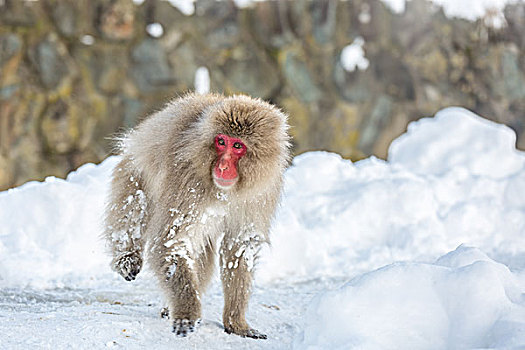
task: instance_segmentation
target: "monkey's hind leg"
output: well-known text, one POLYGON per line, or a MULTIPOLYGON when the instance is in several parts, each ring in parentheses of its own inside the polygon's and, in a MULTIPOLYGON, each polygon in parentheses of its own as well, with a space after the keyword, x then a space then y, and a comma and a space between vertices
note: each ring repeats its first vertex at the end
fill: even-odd
POLYGON ((245 315, 251 291, 253 268, 253 264, 259 249, 259 242, 255 240, 240 241, 226 234, 224 238, 220 251, 220 257, 221 277, 224 294, 224 299, 223 322, 226 333, 233 333, 244 337, 248 337, 258 339, 267 339, 266 335, 250 327, 246 321, 245 315))
POLYGON ((130 160, 124 159, 114 168, 110 199, 107 210, 105 234, 113 253, 112 268, 128 281, 134 280, 142 267, 143 235, 145 231, 147 216, 147 200, 145 195, 140 177, 132 171, 130 160))

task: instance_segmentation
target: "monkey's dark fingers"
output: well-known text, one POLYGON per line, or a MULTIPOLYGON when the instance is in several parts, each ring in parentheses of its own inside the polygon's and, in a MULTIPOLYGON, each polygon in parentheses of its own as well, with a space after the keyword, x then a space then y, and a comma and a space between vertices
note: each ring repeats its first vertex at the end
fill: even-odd
POLYGON ((135 280, 136 277, 139 271, 135 270, 131 270, 127 275, 123 275, 123 276, 126 281, 130 281, 135 280))
POLYGON ((195 330, 196 325, 200 324, 200 320, 194 321, 196 320, 182 319, 175 319, 173 323, 173 327, 172 332, 181 337, 185 337, 190 333, 194 332, 195 330))
POLYGON ((136 252, 132 252, 122 256, 117 259, 114 264, 115 269, 126 281, 130 281, 134 280, 140 271, 142 266, 142 259, 140 255, 136 252))
POLYGON ((226 333, 231 334, 233 333, 238 335, 242 337, 247 337, 255 339, 267 339, 267 335, 264 334, 255 329, 251 329, 251 328, 243 330, 239 330, 235 331, 233 328, 227 327, 226 326, 225 331, 226 333))

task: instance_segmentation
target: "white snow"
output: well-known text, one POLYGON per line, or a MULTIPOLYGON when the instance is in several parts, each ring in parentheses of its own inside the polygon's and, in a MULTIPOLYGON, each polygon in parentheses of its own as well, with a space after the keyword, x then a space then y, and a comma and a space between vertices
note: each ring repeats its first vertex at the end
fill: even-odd
POLYGON ((464 168, 467 173, 472 175, 494 179, 504 179, 519 173, 525 164, 524 153, 515 150, 516 136, 514 131, 507 127, 501 126, 480 117, 471 112, 460 108, 450 107, 437 113, 434 119, 425 118, 410 124, 406 133, 392 142, 389 151, 389 161, 394 164, 400 164, 418 174, 423 174, 439 176, 451 171, 464 168), (439 127, 434 121, 439 120, 439 127))
POLYGON ((172 6, 177 8, 181 13, 187 16, 192 16, 195 12, 195 0, 167 0, 172 6))
POLYGON ((364 39, 361 37, 357 37, 351 44, 344 47, 341 53, 340 60, 343 67, 346 71, 351 72, 355 71, 357 69, 362 70, 366 70, 369 65, 369 60, 365 56, 364 49, 363 51, 364 39))
POLYGON ((0 193, 0 288, 23 287, 48 288, 76 285, 89 286, 94 279, 112 273, 107 270, 108 259, 103 243, 100 239, 102 221, 101 217, 104 208, 105 194, 108 190, 110 173, 117 161, 116 156, 108 159, 100 165, 88 164, 69 174, 66 180, 50 177, 43 182, 29 182, 19 187, 0 193))
POLYGON ((346 349, 350 348, 365 349, 448 349, 505 348, 525 345, 525 303, 522 296, 523 286, 505 265, 495 262, 477 249, 462 246, 431 264, 413 262, 392 264, 354 279, 339 289, 325 293, 314 300, 307 311, 304 330, 294 346, 299 349, 346 349))
MULTIPOLYGON (((506 23, 503 11, 506 5, 525 1, 523 0, 444 0, 427 0, 442 8, 446 16, 451 18, 454 17, 465 19, 471 21, 475 21, 482 18, 487 26, 496 28, 500 28, 506 25, 506 23)), ((387 6, 395 13, 400 14, 405 11, 406 4, 406 0, 381 0, 387 6)))
POLYGON ((386 5, 395 13, 400 14, 404 12, 405 10, 405 4, 406 0, 382 0, 382 2, 386 5))
POLYGON ((210 78, 209 71, 206 67, 202 66, 203 67, 200 67, 196 70, 195 77, 194 81, 195 91, 200 94, 205 94, 209 92, 210 90, 210 78))
POLYGON ((261 1, 262 0, 233 0, 234 4, 239 8, 250 8, 254 6, 255 6, 256 2, 261 1))
POLYGON ((162 36, 164 32, 164 30, 161 24, 156 22, 155 23, 151 23, 146 26, 146 30, 149 35, 155 38, 158 38, 162 36))
POLYGON ((465 0, 461 1, 449 0, 431 0, 433 3, 442 7, 444 12, 447 17, 456 17, 466 19, 470 21, 474 21, 480 18, 484 18, 485 24, 492 27, 497 28, 503 27, 506 23, 503 13, 503 11, 506 5, 519 2, 524 0, 465 0))
POLYGON ((80 40, 82 44, 89 46, 94 44, 95 40, 93 36, 89 35, 83 35, 80 40))
POLYGON ((342 159, 339 155, 320 152, 306 153, 295 158, 287 174, 285 185, 286 192, 273 229, 271 254, 264 257, 259 278, 266 282, 278 279, 306 279, 329 276, 346 276, 380 267, 393 261, 406 260, 431 261, 462 244, 478 247, 493 257, 519 268, 525 267, 523 252, 518 246, 525 246, 525 199, 521 192, 525 187, 525 154, 514 149, 515 135, 510 128, 481 118, 462 108, 448 108, 441 111, 433 118, 424 118, 409 125, 407 132, 392 143, 387 162, 373 157, 354 163, 342 159))
POLYGON ((366 24, 370 22, 371 20, 370 5, 367 3, 362 3, 360 7, 360 11, 361 10, 358 16, 358 20, 362 23, 366 24))
POLYGON ((222 298, 220 285, 216 279, 203 299, 203 323, 195 333, 184 339, 177 338, 170 331, 169 322, 157 316, 164 303, 148 268, 132 283, 126 282, 111 271, 100 234, 104 201, 111 171, 119 159, 112 156, 99 165, 88 164, 71 173, 66 180, 51 178, 42 183, 32 182, 0 194, 0 349, 11 349, 31 347, 67 349, 73 344, 79 348, 100 348, 114 346, 134 349, 149 348, 216 349, 220 348, 267 349, 417 349, 524 348, 525 338, 525 154, 515 149, 515 135, 508 127, 488 121, 464 109, 455 107, 440 111, 434 118, 424 118, 410 125, 407 132, 392 143, 387 162, 373 157, 353 163, 333 153, 311 152, 296 157, 286 174, 283 200, 272 226, 272 248, 264 247, 256 271, 256 284, 247 318, 252 326, 268 334, 268 340, 258 341, 225 334, 221 328, 222 298))

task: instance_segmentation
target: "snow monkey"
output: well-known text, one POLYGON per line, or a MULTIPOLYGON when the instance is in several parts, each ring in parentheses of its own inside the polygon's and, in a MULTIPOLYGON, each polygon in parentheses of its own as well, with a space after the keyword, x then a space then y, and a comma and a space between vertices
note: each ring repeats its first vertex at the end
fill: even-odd
POLYGON ((280 197, 283 172, 289 161, 289 140, 286 117, 279 109, 263 101, 245 96, 233 96, 188 94, 169 103, 160 111, 151 115, 119 140, 121 160, 113 172, 110 197, 107 209, 105 234, 113 253, 112 267, 127 281, 134 280, 146 259, 160 282, 168 303, 169 316, 173 323, 173 332, 182 337, 193 331, 201 318, 200 298, 213 274, 215 257, 218 250, 221 279, 224 293, 223 323, 225 331, 245 337, 266 339, 266 335, 250 327, 244 319, 251 288, 254 263, 262 243, 268 242, 269 226, 280 197))

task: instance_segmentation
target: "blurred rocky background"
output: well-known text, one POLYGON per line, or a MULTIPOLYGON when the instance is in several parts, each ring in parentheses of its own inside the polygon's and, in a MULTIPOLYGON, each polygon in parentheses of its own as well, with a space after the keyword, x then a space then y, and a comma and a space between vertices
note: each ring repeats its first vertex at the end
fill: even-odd
POLYGON ((502 14, 487 12, 486 16, 475 21, 447 17, 441 9, 425 0, 409 0, 403 12, 396 13, 379 0, 335 1, 258 1, 247 8, 228 1, 198 1, 185 8, 166 1, 90 0, 34 1, 0 0, 0 190, 31 180, 41 180, 47 175, 63 176, 83 163, 101 161, 112 151, 109 136, 134 125, 149 113, 160 108, 169 97, 194 89, 196 70, 209 74, 211 91, 251 94, 277 104, 289 113, 296 154, 310 150, 330 150, 354 160, 373 154, 385 158, 389 143, 404 131, 409 121, 432 115, 442 107, 454 105, 464 106, 490 119, 509 125, 518 133, 518 147, 525 148, 525 2, 508 5, 502 14), (349 57, 362 50, 362 58, 341 60, 342 53, 350 44, 349 57))

